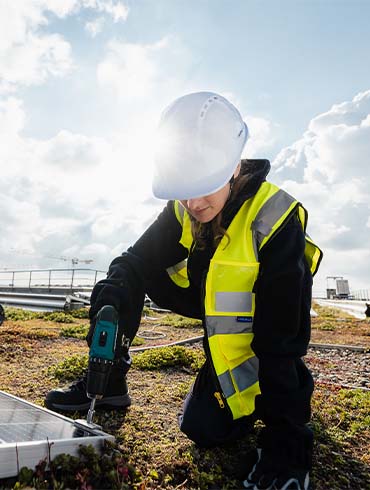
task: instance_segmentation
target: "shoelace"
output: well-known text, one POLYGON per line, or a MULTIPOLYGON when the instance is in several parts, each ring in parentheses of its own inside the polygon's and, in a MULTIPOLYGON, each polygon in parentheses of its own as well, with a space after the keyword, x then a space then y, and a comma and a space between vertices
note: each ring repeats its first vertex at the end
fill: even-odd
POLYGON ((86 390, 87 383, 87 379, 85 375, 84 377, 80 378, 72 383, 71 387, 71 390, 77 391, 81 391, 86 390))

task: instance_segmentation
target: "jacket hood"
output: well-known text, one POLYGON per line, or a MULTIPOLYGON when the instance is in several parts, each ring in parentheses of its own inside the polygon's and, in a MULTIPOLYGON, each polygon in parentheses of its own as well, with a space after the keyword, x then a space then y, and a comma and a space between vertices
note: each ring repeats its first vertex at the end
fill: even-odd
POLYGON ((257 183, 261 183, 266 180, 266 177, 270 171, 271 167, 269 160, 265 159, 242 159, 241 162, 241 174, 249 176, 248 182, 248 186, 254 187, 257 183))
POLYGON ((269 160, 265 159, 245 159, 241 161, 241 175, 248 177, 244 185, 240 190, 236 200, 237 201, 241 202, 249 198, 256 193, 260 186, 266 179, 271 167, 269 160))

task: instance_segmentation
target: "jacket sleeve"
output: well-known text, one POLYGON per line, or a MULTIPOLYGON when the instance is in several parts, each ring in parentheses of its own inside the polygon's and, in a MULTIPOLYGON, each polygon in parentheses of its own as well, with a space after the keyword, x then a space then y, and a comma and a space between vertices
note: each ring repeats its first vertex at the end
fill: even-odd
POLYGON ((306 353, 310 335, 310 317, 312 278, 304 253, 305 239, 303 231, 297 217, 293 216, 281 231, 260 251, 260 273, 255 286, 256 304, 254 323, 254 338, 251 346, 259 360, 259 378, 261 393, 256 400, 256 411, 266 425, 265 436, 274 440, 283 440, 285 445, 290 443, 304 449, 305 443, 309 451, 312 444, 312 434, 304 428, 310 417, 310 400, 313 389, 312 376, 301 359, 306 353))
POLYGON ((169 201, 157 218, 142 235, 133 246, 121 255, 113 260, 109 267, 107 278, 100 281, 96 284, 92 292, 90 302, 91 302, 90 315, 91 320, 95 316, 102 306, 109 304, 113 306, 119 311, 129 312, 130 306, 136 302, 136 298, 142 297, 146 290, 146 284, 157 271, 165 269, 184 259, 187 255, 186 249, 179 244, 181 233, 181 226, 175 215, 173 201, 169 201))

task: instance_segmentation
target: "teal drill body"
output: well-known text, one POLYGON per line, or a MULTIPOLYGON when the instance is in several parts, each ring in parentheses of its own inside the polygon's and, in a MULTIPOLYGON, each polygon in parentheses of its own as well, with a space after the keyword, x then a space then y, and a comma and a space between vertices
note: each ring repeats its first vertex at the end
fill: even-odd
POLYGON ((113 361, 115 355, 115 351, 117 336, 117 324, 112 321, 98 319, 95 328, 91 346, 89 354, 89 358, 98 358, 113 361))
POLYGON ((114 362, 117 339, 118 327, 118 314, 114 307, 107 305, 101 309, 97 315, 95 327, 89 354, 87 381, 87 396, 92 400, 89 412, 88 413, 87 422, 91 424, 94 413, 95 401, 103 397, 112 366, 114 362))

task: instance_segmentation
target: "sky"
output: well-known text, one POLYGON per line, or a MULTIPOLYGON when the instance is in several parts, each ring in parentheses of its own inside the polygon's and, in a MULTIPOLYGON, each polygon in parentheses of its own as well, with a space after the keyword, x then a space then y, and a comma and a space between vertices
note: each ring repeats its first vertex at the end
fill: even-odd
POLYGON ((273 166, 267 179, 280 186, 300 200, 309 212, 308 233, 324 251, 324 259, 314 282, 314 291, 320 295, 330 283, 327 276, 342 276, 349 281, 351 290, 370 289, 370 75, 370 2, 366 0, 283 0, 84 0, 0 0, 0 219, 2 232, 0 238, 0 269, 66 267, 71 257, 92 262, 87 266, 106 271, 111 260, 129 247, 155 218, 165 203, 152 197, 151 184, 155 130, 162 110, 177 97, 195 91, 213 91, 224 95, 237 106, 250 130, 250 138, 242 155, 247 158, 268 158, 273 166))

